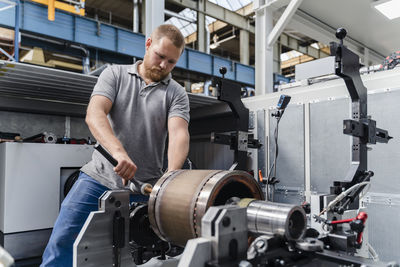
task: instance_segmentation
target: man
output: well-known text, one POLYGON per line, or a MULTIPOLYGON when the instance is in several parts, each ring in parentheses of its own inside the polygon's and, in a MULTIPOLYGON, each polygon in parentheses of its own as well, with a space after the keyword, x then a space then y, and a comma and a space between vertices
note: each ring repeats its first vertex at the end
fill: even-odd
POLYGON ((101 74, 93 91, 87 110, 86 121, 93 136, 119 163, 114 168, 99 152, 95 151, 90 162, 82 167, 80 176, 63 203, 48 244, 43 255, 43 261, 41 266, 72 266, 72 256, 73 244, 90 212, 98 209, 98 199, 105 190, 123 188, 129 180, 136 179, 154 184, 162 174, 162 163, 166 138, 168 132, 168 171, 176 170, 181 168, 187 156, 189 145, 188 123, 189 119, 189 103, 187 95, 183 87, 173 80, 170 73, 175 66, 184 48, 184 38, 178 29, 172 25, 160 25, 146 41, 146 51, 143 61, 139 61, 133 65, 114 65, 108 68, 101 74))

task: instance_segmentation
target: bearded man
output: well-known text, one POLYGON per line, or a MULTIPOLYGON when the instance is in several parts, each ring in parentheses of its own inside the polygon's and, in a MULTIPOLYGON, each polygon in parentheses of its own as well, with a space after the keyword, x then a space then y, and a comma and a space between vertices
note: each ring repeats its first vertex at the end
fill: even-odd
POLYGON ((80 176, 63 202, 49 241, 43 256, 42 266, 68 267, 72 266, 73 244, 90 212, 98 210, 98 198, 107 190, 125 188, 129 180, 135 179, 153 184, 161 177, 165 144, 168 134, 168 172, 176 170, 181 168, 187 156, 189 148, 189 136, 188 132, 189 114, 189 101, 185 89, 171 78, 171 72, 179 59, 184 49, 184 38, 178 28, 172 25, 162 25, 155 29, 145 43, 146 49, 143 61, 139 61, 132 65, 112 65, 102 72, 94 88, 87 110, 86 121, 93 136, 119 163, 114 168, 96 149, 93 153, 92 160, 81 168, 80 176))

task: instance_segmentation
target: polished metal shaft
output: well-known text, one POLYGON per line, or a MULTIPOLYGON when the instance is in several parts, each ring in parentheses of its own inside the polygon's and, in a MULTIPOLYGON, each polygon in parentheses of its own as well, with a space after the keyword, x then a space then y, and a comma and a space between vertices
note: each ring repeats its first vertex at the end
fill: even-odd
POLYGON ((306 215, 302 207, 290 204, 267 202, 269 201, 259 201, 255 200, 247 202, 247 211, 248 227, 249 231, 257 234, 276 235, 284 236, 289 240, 296 240, 303 236, 306 226, 306 215))

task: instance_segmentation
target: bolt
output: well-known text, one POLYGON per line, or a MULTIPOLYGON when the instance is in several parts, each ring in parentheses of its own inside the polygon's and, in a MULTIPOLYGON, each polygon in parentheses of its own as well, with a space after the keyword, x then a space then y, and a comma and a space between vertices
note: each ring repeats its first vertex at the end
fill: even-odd
POLYGON ((230 218, 228 217, 224 217, 222 221, 222 225, 225 227, 228 227, 230 224, 230 218))
POLYGON ((256 244, 257 249, 261 249, 265 247, 265 242, 261 240, 259 240, 256 244))

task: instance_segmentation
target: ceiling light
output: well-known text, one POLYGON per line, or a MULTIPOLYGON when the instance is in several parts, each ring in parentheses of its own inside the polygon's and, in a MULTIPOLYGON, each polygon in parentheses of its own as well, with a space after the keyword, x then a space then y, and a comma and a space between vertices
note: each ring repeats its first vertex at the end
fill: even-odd
POLYGON ((236 35, 231 35, 233 36, 230 36, 222 40, 216 41, 214 40, 218 40, 218 38, 214 38, 213 37, 214 41, 211 45, 210 43, 210 49, 214 49, 216 48, 222 43, 230 40, 236 38, 236 35))
POLYGON ((210 49, 214 49, 218 47, 219 45, 219 43, 213 43, 211 44, 210 45, 210 49))
POLYGON ((378 1, 377 1, 372 4, 374 7, 375 8, 389 19, 392 20, 400 17, 400 0, 380 0, 378 1))

